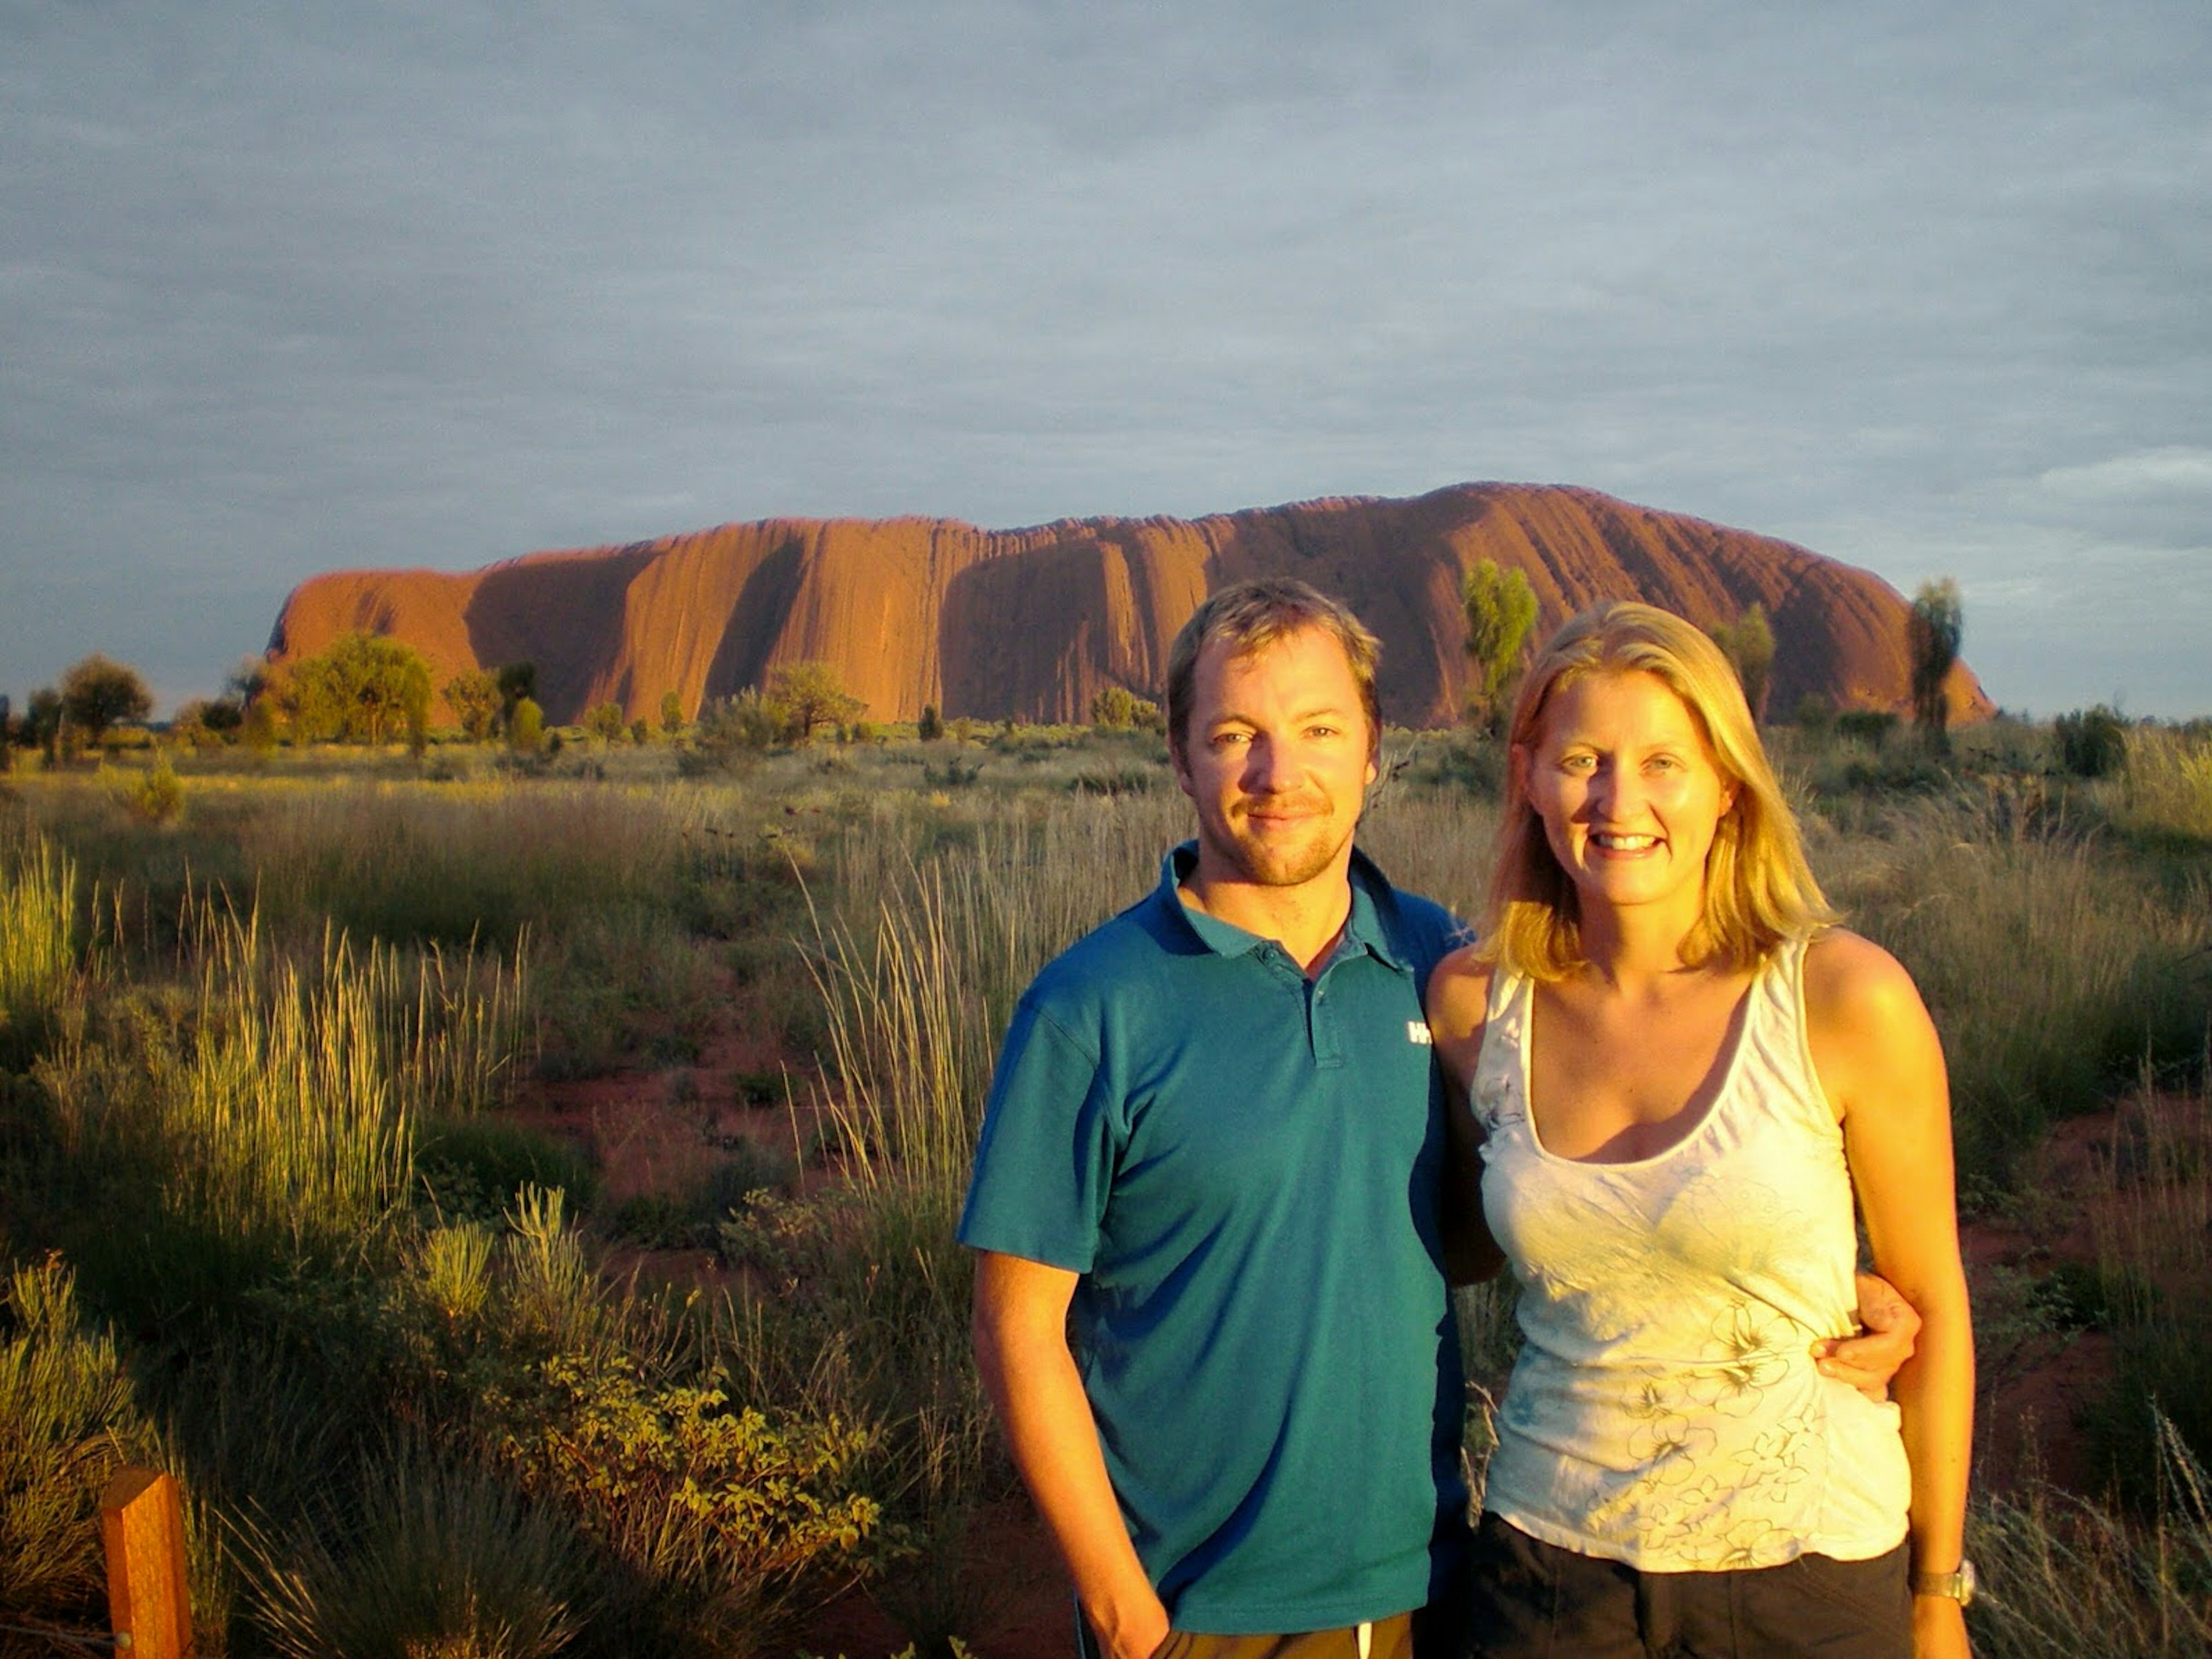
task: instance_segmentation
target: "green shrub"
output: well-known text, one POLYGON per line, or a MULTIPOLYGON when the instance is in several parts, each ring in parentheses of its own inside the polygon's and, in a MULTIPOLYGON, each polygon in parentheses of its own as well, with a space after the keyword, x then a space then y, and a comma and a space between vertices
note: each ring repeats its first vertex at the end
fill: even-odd
POLYGON ((514 704, 507 720, 507 738, 510 750, 518 756, 531 757, 538 755, 545 744, 545 732, 543 710, 534 699, 526 696, 514 704))
POLYGON ((149 823, 166 824, 174 822, 183 812, 186 793, 166 752, 160 753, 152 769, 135 775, 119 787, 120 797, 137 817, 149 823))
POLYGON ((2127 726, 2116 712, 2100 704, 2090 709, 2062 715, 2054 722, 2054 732, 2064 769, 2078 778, 2098 779, 2116 774, 2124 766, 2127 757, 2127 726))
POLYGON ((1790 720, 1793 725, 1810 733, 1824 733, 1834 728, 1838 713, 1828 699, 1818 693, 1808 691, 1801 697, 1791 714, 1790 720))
POLYGON ((435 1214, 449 1221, 493 1222, 514 1206, 525 1187, 563 1190, 577 1207, 588 1207, 595 1193, 597 1176, 584 1152, 567 1139, 496 1115, 472 1115, 428 1122, 418 1132, 414 1164, 418 1191, 435 1214))
POLYGON ((100 1493, 116 1467, 146 1441, 115 1344, 106 1333, 87 1330, 77 1310, 73 1274, 57 1260, 14 1270, 0 1306, 6 1322, 0 1328, 0 1607, 41 1617, 77 1613, 105 1584, 99 1529, 100 1493))
POLYGON ((792 1088, 791 1079, 784 1071, 741 1071, 731 1074, 729 1079, 734 1097, 742 1105, 756 1109, 781 1106, 787 1103, 792 1088))
POLYGON ((558 1354, 532 1367, 514 1386, 489 1395, 483 1416, 489 1442, 530 1492, 561 1504, 587 1534, 636 1571, 690 1601, 702 1617, 738 1618, 757 1626, 786 1607, 795 1586, 812 1574, 850 1574, 861 1562, 881 1513, 877 1501, 854 1487, 853 1473, 873 1445, 873 1432, 838 1420, 810 1421, 787 1413, 732 1407, 722 1387, 647 1378, 623 1355, 597 1363, 558 1354))
POLYGON ((648 1249, 675 1249, 699 1244, 712 1224, 684 1197, 663 1192, 636 1194, 617 1204, 607 1224, 614 1237, 648 1249))
POLYGON ((610 1224, 616 1235, 653 1249, 719 1248, 719 1229, 725 1218, 766 1194, 786 1194, 796 1184, 798 1166, 792 1152, 739 1133, 725 1139, 726 1156, 679 1193, 639 1193, 618 1206, 610 1224))
POLYGON ((583 727, 586 733, 607 744, 611 744, 626 733, 627 723, 624 710, 618 702, 610 701, 593 707, 584 714, 583 727))
POLYGON ((543 1067, 550 1076, 588 1076, 610 1072, 641 1048, 661 1065, 694 1060, 726 993, 712 956, 670 910, 640 902, 575 919, 558 941, 548 941, 536 955, 535 999, 544 1024, 543 1067))
POLYGON ((1126 765, 1116 767, 1091 769, 1076 773, 1069 781, 1069 789, 1075 794, 1112 797, 1164 791, 1170 787, 1170 778, 1165 771, 1155 767, 1126 765))
POLYGON ((1898 716, 1893 711, 1878 709, 1849 709, 1836 714, 1833 724, 1838 734, 1845 739, 1877 747, 1882 746, 1899 725, 1898 716))

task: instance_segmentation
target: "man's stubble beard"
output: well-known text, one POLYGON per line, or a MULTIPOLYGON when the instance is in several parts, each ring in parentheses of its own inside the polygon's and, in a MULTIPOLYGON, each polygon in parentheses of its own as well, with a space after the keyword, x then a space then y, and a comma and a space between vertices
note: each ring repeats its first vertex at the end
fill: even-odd
POLYGON ((1243 878, 1255 885, 1273 888, 1292 888, 1305 885, 1328 873, 1355 837, 1358 817, 1340 839, 1333 837, 1334 815, 1328 812, 1309 838, 1289 845, 1247 836, 1236 836, 1227 847, 1218 849, 1243 878))

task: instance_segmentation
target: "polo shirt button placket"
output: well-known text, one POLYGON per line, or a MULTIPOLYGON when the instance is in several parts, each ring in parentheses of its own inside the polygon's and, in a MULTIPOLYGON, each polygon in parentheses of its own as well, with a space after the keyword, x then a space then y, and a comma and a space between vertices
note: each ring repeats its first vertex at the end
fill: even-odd
POLYGON ((1334 1024, 1328 1016, 1325 1006, 1328 994, 1327 983, 1323 981, 1313 986, 1310 1012, 1310 1031, 1313 1056, 1317 1066, 1328 1067, 1340 1064, 1341 1057, 1336 1040, 1334 1024))

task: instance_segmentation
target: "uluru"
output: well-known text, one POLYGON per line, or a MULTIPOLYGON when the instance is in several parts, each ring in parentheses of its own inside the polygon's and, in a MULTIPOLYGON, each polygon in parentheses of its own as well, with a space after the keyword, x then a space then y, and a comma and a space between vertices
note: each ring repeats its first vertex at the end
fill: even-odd
MULTIPOLYGON (((1573 487, 1470 483, 1406 499, 1330 498, 1187 520, 1102 516, 995 532, 949 519, 762 520, 611 547, 532 554, 465 573, 358 569, 314 576, 292 592, 275 623, 269 655, 276 663, 313 653, 355 629, 395 636, 423 653, 440 686, 460 671, 532 661, 547 718, 567 722, 611 700, 631 718, 651 717, 672 690, 687 713, 754 684, 783 662, 827 661, 877 720, 911 720, 933 703, 946 716, 1079 722, 1105 686, 1158 697, 1174 633, 1210 590, 1252 575, 1294 574, 1346 599, 1384 642, 1380 687, 1385 718, 1411 726, 1449 725, 1461 709, 1467 678, 1460 598, 1463 573, 1484 558, 1524 572, 1540 599, 1539 634, 1601 598, 1642 598, 1709 628, 1762 605, 1777 641, 1769 710, 1787 712, 1811 694, 1839 708, 1903 709, 1910 706, 1905 600, 1879 577, 1790 543, 1573 487)), ((1978 681, 1961 663, 1947 686, 1954 720, 1992 712, 1978 681)))

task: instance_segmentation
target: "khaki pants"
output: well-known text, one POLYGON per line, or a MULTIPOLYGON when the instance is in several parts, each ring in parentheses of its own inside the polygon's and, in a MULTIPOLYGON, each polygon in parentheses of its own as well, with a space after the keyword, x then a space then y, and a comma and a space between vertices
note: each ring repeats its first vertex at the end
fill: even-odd
MULTIPOLYGON (((1412 1659, 1412 1614, 1401 1613, 1366 1625, 1326 1631, 1278 1635, 1224 1635, 1171 1631, 1151 1659, 1412 1659)), ((1096 1638, 1079 1612, 1076 1620, 1079 1652, 1083 1659, 1098 1659, 1101 1651, 1096 1638)))

